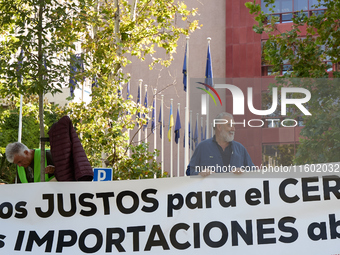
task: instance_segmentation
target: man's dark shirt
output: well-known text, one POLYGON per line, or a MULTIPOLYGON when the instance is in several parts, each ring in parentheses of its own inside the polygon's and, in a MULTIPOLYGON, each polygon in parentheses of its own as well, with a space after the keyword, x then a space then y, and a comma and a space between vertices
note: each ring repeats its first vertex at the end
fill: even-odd
POLYGON ((230 142, 227 147, 223 150, 221 146, 217 143, 215 135, 213 138, 213 142, 215 142, 221 154, 223 162, 224 165, 227 166, 231 163, 230 162, 232 151, 232 147, 230 142))
MULTIPOLYGON (((218 170, 215 172, 225 172, 225 170, 221 171, 222 166, 227 167, 240 168, 253 167, 254 165, 247 151, 243 145, 235 141, 230 142, 228 147, 223 151, 216 141, 215 137, 204 140, 200 143, 195 150, 193 156, 192 156, 186 172, 187 175, 194 175, 199 173, 196 168, 204 170, 206 166, 207 167, 214 167, 218 170)), ((229 168, 227 169, 229 172, 229 168)))

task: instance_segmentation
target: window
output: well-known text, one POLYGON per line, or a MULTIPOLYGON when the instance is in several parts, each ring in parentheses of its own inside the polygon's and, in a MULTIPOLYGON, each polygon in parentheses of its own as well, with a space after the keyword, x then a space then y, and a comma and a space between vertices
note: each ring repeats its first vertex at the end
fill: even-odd
POLYGON ((281 122, 280 118, 277 118, 273 119, 266 119, 266 121, 268 124, 268 128, 276 128, 280 127, 280 122, 281 122))
POLYGON ((282 74, 284 74, 289 73, 293 70, 291 65, 289 64, 285 64, 287 65, 283 65, 282 70, 282 74))
POLYGON ((282 14, 281 17, 281 23, 284 23, 291 22, 291 21, 293 17, 293 13, 288 13, 286 14, 282 14))
POLYGON ((314 10, 316 11, 311 11, 311 15, 315 15, 318 16, 324 14, 325 10, 314 10))
POLYGON ((278 23, 283 23, 292 22, 292 18, 296 15, 300 16, 301 15, 311 16, 312 15, 319 15, 324 13, 325 6, 324 5, 324 0, 322 0, 319 4, 318 0, 276 0, 274 4, 268 5, 266 8, 266 3, 262 0, 261 1, 261 7, 263 12, 271 15, 272 16, 276 16, 280 19, 278 23))
POLYGON ((308 0, 295 0, 294 3, 294 10, 301 10, 305 11, 309 9, 308 6, 308 0))
POLYGON ((293 10, 293 1, 291 0, 283 0, 279 1, 281 4, 281 12, 292 12, 293 10))
MULTIPOLYGON (((284 126, 287 127, 295 127, 304 126, 303 117, 299 115, 301 111, 294 105, 287 104, 286 110, 287 116, 281 115, 281 94, 278 90, 278 99, 275 111, 270 114, 262 116, 262 120, 264 124, 262 127, 265 128, 279 128, 284 126)), ((273 100, 272 95, 269 90, 267 91, 262 91, 261 104, 261 109, 266 110, 271 109, 273 104, 273 100)), ((292 93, 287 93, 287 98, 298 98, 303 95, 292 93)), ((307 102, 303 106, 309 109, 307 102)))
POLYGON ((304 126, 304 122, 303 117, 300 116, 297 118, 298 126, 304 126))
POLYGON ((262 76, 270 76, 275 75, 273 71, 273 67, 271 66, 262 66, 262 76))
POLYGON ((276 144, 271 144, 269 145, 262 145, 262 165, 265 166, 290 166, 293 164, 293 160, 294 158, 297 145, 295 144, 282 144, 274 145, 276 144))
POLYGON ((334 67, 334 71, 340 71, 340 62, 339 62, 335 64, 334 67))
MULTIPOLYGON (((267 109, 271 109, 271 108, 273 104, 273 99, 272 95, 269 90, 268 91, 264 91, 262 92, 261 105, 263 110, 267 109)), ((281 101, 280 92, 278 92, 278 103, 274 112, 271 114, 264 116, 265 117, 270 118, 280 116, 281 112, 280 110, 281 108, 281 101)))
POLYGON ((283 75, 287 73, 289 73, 293 70, 291 65, 290 64, 286 64, 284 65, 283 65, 280 71, 276 72, 273 71, 273 66, 265 65, 262 66, 262 76, 266 76, 279 75, 283 75))
POLYGON ((320 7, 316 7, 319 5, 319 1, 317 0, 309 0, 309 9, 319 9, 326 8, 322 5, 325 3, 324 0, 321 0, 320 3, 320 7))
MULTIPOLYGON (((288 74, 292 72, 293 71, 292 64, 291 66, 288 59, 282 61, 283 65, 282 63, 281 69, 274 72, 274 67, 270 65, 270 63, 265 57, 265 51, 268 46, 266 42, 268 41, 264 40, 261 43, 261 68, 262 68, 261 72, 262 76, 274 76, 288 74)), ((322 61, 325 65, 325 71, 329 72, 336 71, 340 71, 340 62, 335 64, 333 64, 330 60, 332 59, 324 52, 331 50, 332 48, 327 49, 326 50, 325 45, 319 45, 322 55, 318 55, 318 57, 322 58, 322 61)), ((304 40, 307 38, 301 37, 297 38, 300 40, 304 40)), ((315 44, 314 39, 310 41, 315 44)))

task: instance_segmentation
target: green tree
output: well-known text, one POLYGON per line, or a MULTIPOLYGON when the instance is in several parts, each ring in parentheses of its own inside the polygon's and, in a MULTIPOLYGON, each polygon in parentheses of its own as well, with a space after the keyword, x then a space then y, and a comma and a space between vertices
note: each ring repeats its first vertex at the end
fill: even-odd
MULTIPOLYGON (((280 71, 283 65, 289 63, 293 69, 282 76, 277 76, 279 84, 295 87, 299 86, 307 89, 311 92, 312 97, 308 104, 308 108, 313 116, 304 116, 304 121, 305 127, 302 129, 300 143, 296 156, 295 162, 299 164, 310 163, 335 162, 340 161, 340 88, 338 79, 328 79, 329 75, 335 78, 340 78, 340 73, 338 69, 330 75, 328 71, 334 65, 339 65, 340 59, 340 31, 339 33, 340 22, 339 18, 340 12, 340 0, 324 0, 322 6, 327 9, 322 13, 312 15, 308 17, 301 12, 294 15, 292 25, 290 31, 280 31, 278 23, 278 17, 272 16, 261 11, 261 6, 254 1, 244 4, 250 9, 250 13, 254 15, 257 22, 253 27, 254 31, 258 33, 265 33, 269 36, 263 48, 264 60, 269 64, 273 66, 273 71, 280 71), (306 28, 306 34, 302 37, 301 28, 306 28)), ((264 0, 264 5, 272 7, 275 5, 275 0, 264 0)))
MULTIPOLYGON (((0 176, 0 182, 13 183, 14 181, 16 170, 16 166, 7 162, 5 154, 5 149, 8 143, 15 142, 18 138, 19 116, 19 109, 20 101, 19 97, 13 97, 12 100, 6 100, 2 107, 0 106, 0 176)), ((39 148, 39 136, 40 132, 39 130, 38 107, 38 96, 31 96, 29 97, 25 97, 23 101, 22 132, 22 142, 30 148, 39 148)), ((45 117, 45 132, 49 130, 53 123, 57 121, 57 116, 55 113, 55 106, 49 104, 45 101, 44 113, 45 117)))
POLYGON ((127 134, 138 124, 140 129, 146 123, 146 119, 142 117, 136 119, 137 112, 142 116, 151 110, 121 97, 118 91, 123 89, 123 85, 129 81, 129 74, 125 74, 122 70, 125 66, 131 63, 132 55, 143 61, 147 58, 151 60, 150 68, 157 64, 166 66, 170 64, 177 47, 177 42, 181 35, 186 35, 198 28, 198 20, 191 20, 197 10, 187 10, 186 4, 169 0, 153 0, 115 1, 98 2, 96 8, 86 8, 86 19, 91 21, 92 29, 84 31, 82 46, 83 52, 82 56, 85 67, 82 75, 92 80, 96 85, 92 92, 92 99, 89 104, 81 103, 72 103, 61 111, 61 115, 68 114, 72 120, 80 136, 85 150, 92 165, 99 166, 105 159, 106 165, 114 168, 114 179, 153 178, 154 174, 160 176, 160 166, 154 159, 157 152, 148 152, 148 143, 137 146, 131 143, 135 134, 127 134), (164 57, 154 57, 157 51, 165 52, 164 57), (130 150, 131 155, 127 157, 130 150))
MULTIPOLYGON (((81 104, 72 104, 59 114, 69 113, 81 138, 86 151, 92 164, 100 162, 104 152, 110 165, 122 167, 122 162, 127 161, 127 153, 129 149, 142 156, 142 163, 146 163, 154 153, 145 153, 143 146, 138 148, 133 147, 127 137, 127 130, 132 129, 136 124, 134 117, 137 111, 135 103, 131 100, 125 101, 118 97, 117 92, 120 85, 126 83, 129 77, 120 69, 130 63, 129 56, 136 56, 142 60, 149 56, 153 59, 150 68, 156 64, 169 65, 176 50, 176 43, 181 35, 187 35, 198 27, 198 21, 189 19, 196 14, 196 10, 188 10, 184 3, 171 0, 97 1, 86 0, 74 1, 39 0, 11 1, 0 0, 0 12, 2 16, 0 23, 2 33, 0 50, 1 54, 0 63, 0 91, 2 96, 33 95, 39 95, 40 137, 44 137, 43 102, 43 94, 49 92, 53 94, 59 92, 61 87, 68 84, 68 77, 71 71, 69 66, 76 66, 80 70, 80 63, 72 57, 75 52, 75 44, 81 42, 83 53, 80 58, 84 68, 83 72, 72 73, 73 78, 78 81, 85 78, 94 80, 98 88, 93 90, 92 101, 89 105, 81 104), (154 58, 153 54, 159 49, 165 50, 167 58, 154 58), (183 26, 177 25, 180 18, 183 26)), ((137 120, 140 126, 146 121, 141 118, 137 120)), ((149 110, 141 107, 137 110, 144 113, 149 110)), ((44 158, 41 162, 43 171, 44 158)), ((44 142, 41 149, 44 150, 44 142)), ((150 161, 151 166, 155 165, 150 161)))
MULTIPOLYGON (((76 42, 80 40, 80 36, 81 28, 73 25, 75 23, 84 21, 85 25, 84 16, 82 12, 85 6, 92 6, 92 1, 81 0, 73 1, 41 0, 25 0, 21 1, 15 0, 12 1, 0 0, 0 12, 1 16, 0 27, 1 32, 0 47, 0 81, 2 86, 0 86, 0 92, 3 97, 8 95, 15 96, 21 94, 26 97, 30 95, 39 95, 39 111, 40 137, 45 137, 44 126, 44 93, 50 92, 53 94, 60 91, 61 86, 68 83, 70 55, 74 52, 76 42)), ((41 171, 44 172, 44 153, 42 153, 41 166, 41 171)), ((41 150, 45 151, 45 143, 41 141, 41 150)), ((42 182, 45 174, 41 174, 42 182)))

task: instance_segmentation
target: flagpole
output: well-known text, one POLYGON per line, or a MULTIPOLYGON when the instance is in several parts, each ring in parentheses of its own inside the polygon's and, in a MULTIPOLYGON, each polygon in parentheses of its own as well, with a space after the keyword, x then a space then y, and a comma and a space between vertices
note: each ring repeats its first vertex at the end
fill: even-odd
MULTIPOLYGON (((144 127, 145 142, 146 144, 147 142, 147 129, 148 121, 145 128, 144 127)), ((146 96, 145 100, 147 101, 147 89, 148 85, 146 84, 144 85, 145 89, 145 98, 146 96)), ((147 119, 148 115, 148 114, 149 113, 145 114, 145 118, 147 119)), ((146 108, 149 106, 145 106, 146 108)))
POLYGON ((203 124, 203 118, 201 115, 201 143, 204 139, 204 135, 203 124))
MULTIPOLYGON (((199 117, 199 113, 197 113, 196 116, 196 123, 198 126, 199 121, 198 123, 199 117)), ((198 143, 198 131, 197 133, 197 145, 198 143)), ((196 148, 196 143, 195 145, 195 150, 196 148)), ((198 127, 197 128, 198 130, 198 127)), ((196 129, 195 130, 196 132, 196 129)))
POLYGON ((18 142, 21 142, 22 136, 22 108, 23 100, 23 96, 21 93, 20 98, 20 105, 19 120, 18 136, 18 142))
MULTIPOLYGON (((178 138, 177 149, 177 177, 179 177, 180 173, 180 165, 179 167, 180 163, 180 137, 178 138)), ((178 103, 178 110, 176 111, 180 112, 180 103, 178 103)), ((176 118, 176 122, 177 124, 177 120, 176 118)), ((180 132, 180 131, 181 130, 177 131, 180 132)))
MULTIPOLYGON (((19 118, 18 136, 18 142, 20 142, 21 144, 22 136, 22 108, 23 100, 23 96, 21 93, 20 98, 20 103, 19 118)), ((17 180, 18 176, 16 173, 15 179, 15 183, 17 183, 17 180)))
MULTIPOLYGON (((20 102, 19 119, 18 136, 18 142, 22 143, 21 142, 22 138, 22 110, 23 100, 23 96, 24 95, 20 94, 20 102)), ((15 179, 15 183, 17 183, 18 178, 18 174, 16 174, 15 179)), ((22 78, 21 77, 20 82, 22 82, 22 78)))
POLYGON ((193 129, 192 116, 192 110, 190 110, 190 120, 191 126, 190 130, 191 128, 190 132, 191 136, 190 138, 191 142, 189 153, 190 151, 190 159, 192 155, 192 149, 190 148, 193 148, 193 141, 192 136, 193 138, 193 131, 192 133, 193 129))
MULTIPOLYGON (((139 126, 138 135, 138 145, 140 145, 141 141, 141 126, 139 126)), ((141 89, 143 80, 141 79, 139 79, 139 89, 141 95, 141 90, 142 91, 141 89)), ((141 110, 141 105, 142 105, 141 102, 142 98, 141 100, 141 96, 140 94, 140 100, 139 104, 141 104, 136 107, 140 108, 138 109, 141 110)))
MULTIPOLYGON (((131 99, 130 98, 130 94, 129 96, 130 92, 130 80, 127 85, 127 100, 131 99)), ((128 140, 130 144, 130 129, 127 129, 128 140)), ((130 154, 130 149, 128 149, 127 151, 127 155, 129 158, 130 154)))
MULTIPOLYGON (((209 119, 209 96, 206 92, 207 107, 206 120, 207 130, 207 134, 209 134, 209 122, 210 124, 209 119)), ((211 38, 209 37, 207 38, 208 42, 208 49, 210 52, 210 44, 211 38)), ((207 139, 209 138, 208 136, 207 139)), ((206 78, 208 78, 207 76, 206 78)))
POLYGON ((163 177, 164 171, 164 112, 163 108, 164 100, 164 96, 162 93, 161 98, 161 124, 162 126, 161 131, 161 135, 162 139, 161 140, 161 167, 162 175, 163 177))
MULTIPOLYGON (((22 110, 23 100, 23 96, 24 95, 20 94, 20 102, 19 119, 18 136, 18 142, 21 142, 22 138, 22 110)), ((21 51, 19 55, 19 63, 20 69, 21 69, 23 61, 23 50, 21 47, 21 51)), ((22 80, 22 76, 20 73, 20 78, 18 78, 18 84, 19 82, 21 86, 22 80)))
POLYGON ((186 38, 186 98, 185 117, 185 149, 184 162, 185 166, 184 170, 187 167, 190 161, 191 155, 189 145, 189 90, 190 92, 189 79, 189 41, 190 37, 188 35, 186 38), (190 159, 189 157, 190 155, 190 159))
MULTIPOLYGON (((184 177, 186 174, 185 175, 187 167, 188 164, 186 158, 184 158, 184 169, 183 167, 184 171, 184 177)), ((186 140, 190 139, 186 136, 184 136, 184 147, 185 145, 184 149, 186 154, 186 146, 188 145, 186 141, 186 140)), ((188 129, 188 126, 185 126, 184 135, 186 135, 187 131, 186 133, 186 129, 188 129)), ((185 114, 186 116, 186 111, 187 107, 185 107, 185 114)))
MULTIPOLYGON (((171 125, 171 113, 170 115, 169 123, 170 135, 170 177, 173 177, 173 137, 171 128, 170 123, 171 125)), ((170 102, 170 110, 172 108, 173 104, 173 100, 171 97, 170 102)))
MULTIPOLYGON (((156 104, 157 100, 156 95, 157 89, 154 89, 154 110, 153 108, 154 112, 154 121, 153 119, 154 123, 154 150, 158 149, 157 148, 157 144, 156 141, 157 143, 156 126, 157 126, 156 123, 157 123, 156 120, 156 115, 157 117, 156 110, 157 109, 156 104)), ((156 154, 154 157, 155 161, 157 158, 156 154)))

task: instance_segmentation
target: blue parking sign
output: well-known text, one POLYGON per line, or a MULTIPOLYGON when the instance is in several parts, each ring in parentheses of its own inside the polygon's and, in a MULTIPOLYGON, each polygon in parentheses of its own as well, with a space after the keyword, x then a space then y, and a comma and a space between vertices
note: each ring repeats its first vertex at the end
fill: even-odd
POLYGON ((93 181, 112 181, 112 168, 94 168, 94 176, 93 181))

